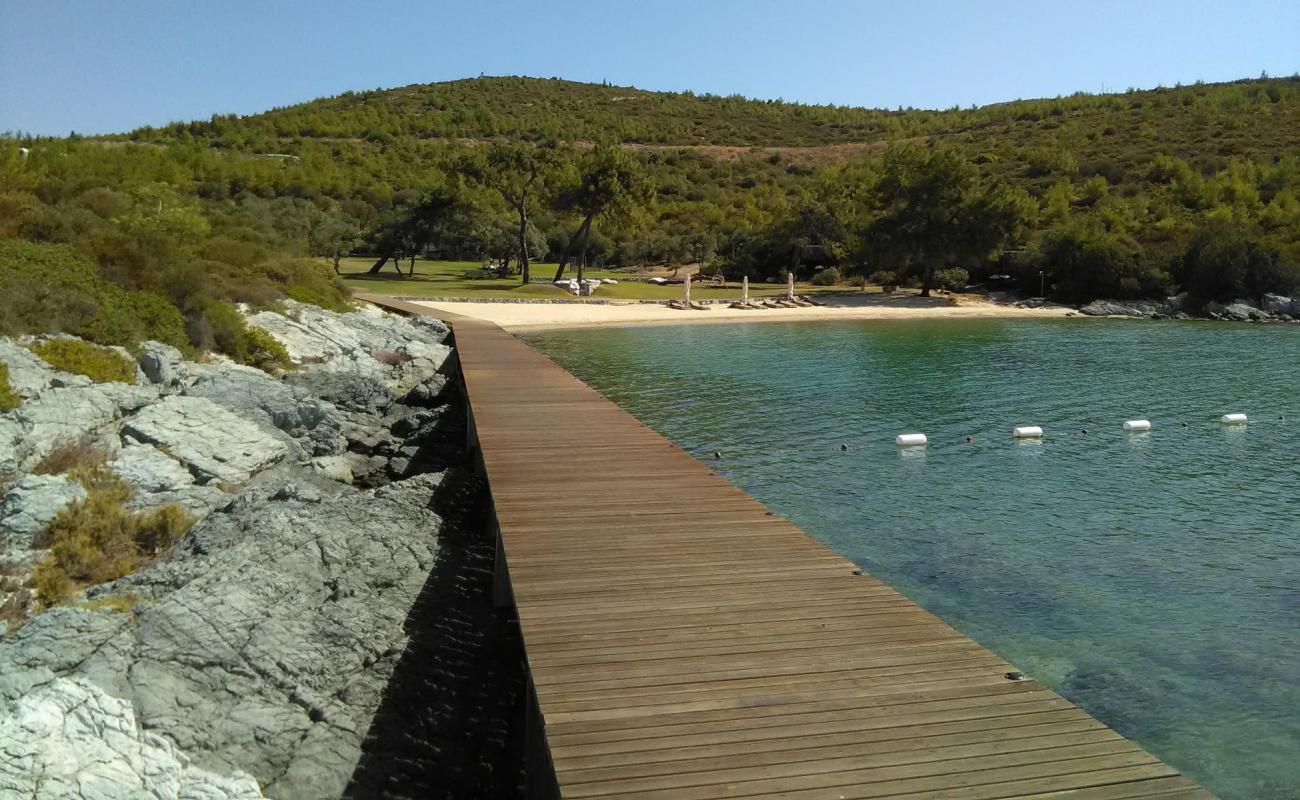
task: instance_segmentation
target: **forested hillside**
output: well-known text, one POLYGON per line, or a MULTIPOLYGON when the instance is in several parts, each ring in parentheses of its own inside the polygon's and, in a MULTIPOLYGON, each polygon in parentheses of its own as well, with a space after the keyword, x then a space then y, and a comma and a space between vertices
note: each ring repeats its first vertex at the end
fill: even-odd
POLYGON ((230 302, 265 304, 285 295, 337 305, 344 296, 329 261, 351 250, 401 256, 418 251, 449 258, 540 257, 619 265, 702 260, 733 275, 774 276, 787 268, 806 278, 819 268, 905 279, 947 269, 1018 274, 1036 293, 1042 269, 1051 294, 1065 300, 1156 295, 1188 288, 1205 299, 1294 288, 1300 263, 1300 79, 1292 77, 1025 101, 946 111, 874 110, 668 93, 540 79, 484 78, 347 94, 245 117, 224 116, 92 139, 0 138, 0 293, 20 301, 0 306, 0 333, 61 327, 119 344, 140 335, 141 314, 105 311, 153 303, 160 328, 197 346, 238 353, 250 350, 230 302), (984 209, 967 220, 966 246, 919 249, 900 236, 921 203, 984 209), (595 197, 617 175, 617 196, 595 197), (942 178, 952 191, 919 193, 942 178), (526 185, 525 215, 514 194, 526 185), (995 222, 997 236, 977 235, 995 222))

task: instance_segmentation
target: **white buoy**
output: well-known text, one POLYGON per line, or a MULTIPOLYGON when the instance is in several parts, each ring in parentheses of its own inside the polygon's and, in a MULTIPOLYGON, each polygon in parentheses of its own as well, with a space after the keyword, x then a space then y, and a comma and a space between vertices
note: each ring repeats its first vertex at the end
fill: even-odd
POLYGON ((1013 429, 1013 437, 1018 438, 1042 438, 1044 434, 1042 428, 1038 426, 1021 426, 1013 429))
POLYGON ((1229 413, 1221 416, 1220 421, 1224 424, 1246 424, 1248 420, 1247 414, 1241 413, 1229 413))
POLYGON ((1149 420, 1132 420, 1123 422, 1123 431, 1141 432, 1150 431, 1152 426, 1149 420))
POLYGON ((902 447, 925 446, 929 440, 924 433, 912 433, 910 434, 901 434, 896 437, 896 445, 902 447))

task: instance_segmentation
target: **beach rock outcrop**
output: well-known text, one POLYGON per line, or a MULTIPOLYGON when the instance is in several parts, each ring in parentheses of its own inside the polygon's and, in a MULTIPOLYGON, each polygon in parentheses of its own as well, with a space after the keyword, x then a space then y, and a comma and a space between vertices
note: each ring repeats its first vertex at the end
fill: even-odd
POLYGON ((1210 318, 1242 322, 1263 320, 1269 315, 1243 300, 1239 300, 1229 304, 1224 304, 1213 302, 1205 304, 1204 310, 1210 318))
POLYGON ((358 354, 371 355, 388 351, 400 352, 416 343, 443 345, 449 334, 449 329, 439 321, 420 317, 407 319, 384 313, 372 307, 365 307, 342 314, 287 300, 284 304, 285 313, 265 311, 250 316, 248 322, 275 336, 285 347, 292 359, 299 363, 315 363, 358 354))
POLYGON ((16 409, 0 417, 0 474, 17 474, 27 469, 61 445, 99 436, 124 416, 157 401, 160 395, 156 387, 131 385, 120 383, 105 383, 81 386, 54 386, 25 401, 16 409))
POLYGON ((1300 303, 1284 296, 1268 294, 1263 297, 1259 307, 1246 300, 1237 300, 1231 303, 1207 302, 1202 308, 1190 304, 1186 292, 1166 298, 1163 302, 1139 300, 1122 301, 1106 300, 1097 300, 1079 309, 1082 314, 1093 316, 1109 316, 1158 319, 1171 318, 1185 319, 1199 315, 1212 319, 1242 322, 1282 321, 1300 318, 1300 303))
POLYGON ((287 454, 288 448, 279 440, 267 436, 264 429, 204 397, 171 396, 145 408, 123 422, 122 435, 125 440, 146 443, 162 449, 185 466, 203 484, 214 482, 237 485, 247 482, 255 473, 277 462, 287 454))
POLYGON ((1150 301, 1126 301, 1096 300, 1080 309, 1081 313, 1090 316, 1116 316, 1140 318, 1147 318, 1170 313, 1167 304, 1150 301))
POLYGON ((319 395, 255 369, 238 365, 202 365, 196 370, 198 377, 185 391, 186 396, 206 398, 245 419, 261 423, 261 427, 281 433, 280 439, 291 447, 295 454, 308 457, 341 453, 346 445, 341 433, 341 419, 332 404, 319 395))
POLYGON ((0 796, 62 800, 152 798, 189 798, 207 800, 257 800, 263 797, 255 779, 239 771, 223 776, 193 767, 188 757, 163 736, 141 730, 130 702, 111 696, 88 681, 58 679, 11 702, 0 718, 0 796))
MULTIPOLYGON (((0 621, 0 796, 76 797, 339 798, 353 777, 389 680, 407 650, 413 605, 441 561, 447 520, 465 518, 464 417, 455 401, 447 327, 367 310, 340 314, 291 303, 287 315, 254 315, 285 334, 303 365, 279 377, 215 359, 197 364, 161 342, 146 342, 136 355, 138 385, 99 383, 55 370, 20 346, 0 338, 0 354, 24 400, 17 409, 0 414, 0 469, 14 475, 0 495, 0 616, 26 621, 6 634, 0 621), (170 550, 131 575, 81 591, 68 604, 37 613, 29 571, 46 554, 38 538, 57 512, 87 493, 74 474, 26 474, 42 458, 44 469, 72 458, 95 459, 132 488, 126 506, 139 511, 176 503, 198 521, 170 550)), ((455 714, 456 688, 435 695, 428 714, 455 714)), ((484 723, 500 729, 514 702, 507 697, 484 723)), ((455 603, 455 585, 439 589, 455 603)))
MULTIPOLYGON (((92 590, 89 598, 126 597, 138 602, 131 611, 64 609, 38 616, 0 643, 0 702, 14 703, 63 679, 81 679, 130 702, 142 728, 164 737, 200 768, 222 774, 246 770, 270 796, 285 798, 339 797, 360 755, 361 742, 404 641, 406 615, 437 557, 442 522, 429 506, 448 474, 427 474, 374 490, 359 491, 335 483, 299 482, 248 489, 202 520, 170 556, 131 576, 92 590)), ((110 725, 94 708, 88 725, 110 725)))

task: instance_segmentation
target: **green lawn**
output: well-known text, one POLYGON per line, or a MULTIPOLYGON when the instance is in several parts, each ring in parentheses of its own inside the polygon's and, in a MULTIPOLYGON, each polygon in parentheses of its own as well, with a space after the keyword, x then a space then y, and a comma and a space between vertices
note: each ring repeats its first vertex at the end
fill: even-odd
MULTIPOLYGON (((378 275, 366 274, 374 260, 361 258, 344 258, 340 265, 344 283, 354 289, 397 296, 464 298, 521 298, 526 297, 583 300, 549 284, 522 285, 517 275, 508 278, 468 279, 463 276, 466 271, 481 269, 481 262, 416 260, 414 276, 407 277, 405 272, 399 277, 391 265, 385 265, 384 271, 378 275)), ((666 300, 682 298, 682 285, 661 286, 630 278, 628 273, 589 269, 583 274, 590 278, 615 278, 620 284, 601 286, 592 299, 666 300)), ((725 288, 696 284, 692 289, 692 298, 701 300, 738 298, 740 285, 730 284, 725 288)), ((786 291, 783 285, 751 284, 751 296, 778 295, 786 291)), ((533 263, 531 270, 534 279, 553 276, 557 264, 533 263)), ((853 291, 852 287, 815 287, 799 284, 798 293, 820 293, 830 291, 853 291)), ((576 277, 576 272, 569 268, 565 277, 576 277)))

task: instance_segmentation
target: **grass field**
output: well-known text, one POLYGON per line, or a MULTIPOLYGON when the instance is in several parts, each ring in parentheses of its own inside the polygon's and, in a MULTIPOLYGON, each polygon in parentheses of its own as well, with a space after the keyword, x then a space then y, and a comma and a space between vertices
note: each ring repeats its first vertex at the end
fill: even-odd
MULTIPOLYGON (((585 300, 549 284, 521 285, 518 275, 507 278, 468 279, 463 276, 466 271, 481 269, 481 262, 416 260, 414 276, 398 275, 389 264, 379 276, 366 274, 374 260, 362 258, 346 258, 339 264, 344 283, 354 289, 399 296, 457 298, 524 298, 585 300)), ((630 278, 628 273, 588 269, 584 275, 590 278, 614 278, 621 282, 616 285, 602 285, 591 299, 666 300, 682 298, 682 285, 661 286, 630 278)), ((692 289, 692 299, 705 300, 739 298, 740 285, 730 284, 725 288, 696 284, 692 289)), ((780 295, 786 290, 783 285, 751 284, 751 296, 780 295)), ((535 263, 530 267, 534 279, 553 276, 556 264, 535 263)), ((815 287, 801 283, 797 288, 800 294, 834 291, 854 291, 853 287, 815 287)), ((565 272, 568 278, 577 274, 571 269, 565 272)))

